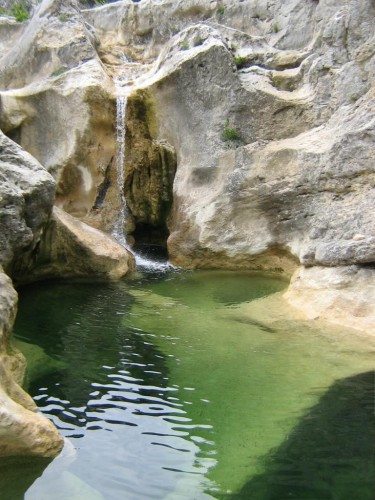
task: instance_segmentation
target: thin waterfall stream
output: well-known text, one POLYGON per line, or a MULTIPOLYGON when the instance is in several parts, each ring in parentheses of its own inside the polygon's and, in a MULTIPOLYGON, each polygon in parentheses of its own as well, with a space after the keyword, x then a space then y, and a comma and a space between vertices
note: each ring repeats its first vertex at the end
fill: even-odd
POLYGON ((124 173, 124 168, 126 156, 126 115, 128 95, 122 92, 121 94, 119 91, 116 99, 116 125, 117 147, 116 167, 117 177, 117 181, 120 199, 120 208, 113 230, 113 235, 119 243, 134 254, 137 266, 153 270, 161 270, 173 267, 169 262, 162 262, 148 258, 138 253, 131 249, 127 241, 125 228, 128 211, 124 187, 125 180, 124 173))
POLYGON ((116 101, 116 123, 117 143, 118 145, 116 162, 117 180, 120 199, 120 208, 113 232, 114 236, 121 245, 128 248, 125 231, 125 224, 127 212, 127 207, 124 189, 124 172, 125 150, 126 126, 125 122, 127 102, 127 95, 118 95, 116 101))

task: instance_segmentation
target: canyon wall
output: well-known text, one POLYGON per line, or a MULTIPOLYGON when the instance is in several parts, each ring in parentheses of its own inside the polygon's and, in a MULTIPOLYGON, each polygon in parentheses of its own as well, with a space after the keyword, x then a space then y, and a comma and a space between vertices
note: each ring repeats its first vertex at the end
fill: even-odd
MULTIPOLYGON (((78 266, 58 266, 59 261, 75 261, 80 254, 90 261, 83 274, 117 278, 133 267, 132 257, 112 240, 80 223, 71 215, 107 233, 113 232, 122 204, 122 188, 127 200, 127 221, 124 228, 134 240, 167 244, 171 262, 189 268, 255 269, 293 277, 285 299, 312 319, 318 317, 375 333, 375 222, 372 214, 375 198, 374 136, 375 6, 372 0, 289 0, 282 2, 259 0, 163 0, 119 1, 88 10, 74 1, 46 0, 29 4, 31 18, 20 23, 8 14, 0 14, 0 130, 1 173, 0 262, 4 271, 1 275, 3 338, 8 339, 15 314, 16 295, 7 276, 20 283, 45 278, 76 275, 78 266), (127 105, 123 124, 116 122, 116 100, 127 105), (117 137, 121 126, 126 154, 119 163, 117 137), (99 258, 92 253, 94 247, 106 248, 99 258), (118 185, 118 168, 123 171, 123 187, 118 185)), ((4 361, 9 350, 9 340, 3 340, 4 361)), ((56 437, 54 453, 61 444, 56 437)))
MULTIPOLYGON (((154 2, 145 0, 136 4, 126 1, 82 12, 85 18, 94 29, 99 42, 98 53, 108 72, 128 96, 128 108, 135 107, 140 95, 147 95, 148 110, 153 114, 151 139, 144 134, 145 141, 163 141, 176 152, 177 166, 173 187, 173 207, 167 220, 169 231, 168 248, 171 262, 184 267, 203 268, 254 269, 294 276, 285 298, 312 318, 320 317, 374 333, 375 323, 374 300, 375 224, 373 216, 375 175, 373 157, 374 129, 374 34, 375 6, 371 0, 284 2, 247 1, 239 2, 170 1, 154 2)), ((127 121, 128 144, 136 151, 133 116, 130 112, 127 121)), ((136 167, 130 150, 125 166, 125 175, 136 167)), ((143 169, 149 168, 150 162, 143 158, 143 169)), ((143 114, 146 124, 148 111, 143 114)))

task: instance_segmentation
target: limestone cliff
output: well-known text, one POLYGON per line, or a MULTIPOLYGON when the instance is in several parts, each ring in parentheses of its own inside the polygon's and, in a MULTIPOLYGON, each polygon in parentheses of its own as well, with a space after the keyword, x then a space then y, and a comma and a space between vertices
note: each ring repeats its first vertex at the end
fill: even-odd
MULTIPOLYGON (((374 332, 375 324, 372 305, 374 300, 375 224, 372 214, 375 175, 373 157, 374 129, 374 34, 375 6, 371 0, 327 0, 299 2, 232 1, 206 2, 201 0, 156 2, 145 0, 136 4, 126 0, 82 13, 94 29, 98 40, 98 53, 107 69, 128 92, 128 106, 137 101, 140 91, 146 94, 154 115, 152 140, 166 141, 177 153, 177 169, 173 187, 173 206, 168 221, 170 233, 168 248, 172 262, 185 267, 212 267, 261 269, 290 275, 296 271, 287 299, 313 317, 321 316, 337 322, 374 332), (311 277, 319 273, 319 284, 312 285, 311 277), (357 293, 366 282, 367 294, 357 293), (333 277, 345 275, 338 286, 333 277)), ((130 152, 124 175, 134 168, 130 152)), ((135 126, 128 115, 128 130, 135 126)), ((133 150, 138 146, 128 138, 133 150)))

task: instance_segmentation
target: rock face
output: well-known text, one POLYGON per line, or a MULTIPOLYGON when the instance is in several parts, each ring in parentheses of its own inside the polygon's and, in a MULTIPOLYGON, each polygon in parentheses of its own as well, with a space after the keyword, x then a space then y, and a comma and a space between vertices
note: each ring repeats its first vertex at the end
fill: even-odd
POLYGON ((168 237, 167 220, 173 201, 173 184, 177 163, 175 150, 166 140, 158 140, 154 137, 157 133, 157 126, 154 105, 146 92, 140 90, 134 93, 128 100, 126 118, 126 152, 124 165, 125 173, 124 191, 127 207, 132 219, 134 228, 132 232, 137 242, 145 238, 148 243, 163 244, 168 237))
POLYGON ((0 263, 8 274, 13 275, 17 274, 17 268, 24 259, 33 252, 40 239, 43 228, 51 213, 55 190, 55 182, 49 173, 29 154, 24 151, 16 144, 0 132, 0 232, 1 236, 0 245, 0 263))
MULTIPOLYGON (((126 83, 130 103, 141 92, 145 93, 155 118, 153 140, 167 141, 177 153, 177 168, 173 191, 173 206, 169 221, 168 249, 172 262, 185 267, 217 267, 261 269, 290 275, 300 267, 287 299, 311 316, 320 315, 359 329, 375 330, 374 321, 366 305, 360 306, 360 296, 351 311, 336 305, 350 299, 360 280, 366 290, 375 276, 375 223, 371 213, 375 198, 375 172, 372 152, 375 131, 374 80, 375 57, 373 28, 375 7, 371 0, 328 1, 288 2, 239 2, 165 1, 156 3, 146 0, 138 4, 121 2, 83 13, 96 31, 103 60, 109 69, 126 83), (331 277, 345 275, 346 300, 331 277), (317 304, 318 290, 332 302, 317 304), (120 56, 126 56, 130 63, 119 65, 120 56), (149 72, 140 76, 139 61, 149 72), (313 283, 314 269, 320 279, 313 283)), ((128 130, 132 127, 129 115, 128 130)))
POLYGON ((100 231, 89 226, 76 219, 57 207, 54 207, 53 214, 45 230, 44 236, 39 246, 33 262, 28 270, 23 273, 25 277, 23 281, 33 281, 51 278, 70 278, 102 279, 104 280, 121 278, 130 271, 134 270, 135 266, 134 257, 115 240, 100 231))
MULTIPOLYGON (((278 2, 240 2, 165 1, 156 3, 146 0, 138 4, 126 1, 83 12, 85 17, 95 29, 99 40, 98 50, 108 68, 128 87, 129 103, 138 101, 140 91, 130 92, 133 87, 147 94, 148 111, 154 113, 152 141, 166 141, 177 153, 177 165, 168 246, 172 262, 187 267, 216 267, 265 269, 291 274, 298 265, 315 266, 367 265, 374 261, 375 231, 371 210, 374 199, 374 171, 371 152, 374 135, 374 51, 372 23, 375 17, 375 8, 371 1, 350 0, 344 7, 340 1, 278 2), (139 61, 150 71, 140 77, 139 61), (131 62, 120 66, 121 56, 131 62)), ((137 148, 130 136, 127 141, 129 158, 137 148)), ((135 197, 128 193, 129 205, 132 212, 135 198, 142 199, 139 188, 135 197)), ((128 113, 128 130, 135 127, 135 118, 128 113)), ((129 175, 136 162, 129 159, 125 168, 129 175)), ((148 134, 137 127, 145 142, 148 134)))
POLYGON ((94 206, 101 186, 111 180, 116 190, 114 161, 116 150, 115 123, 115 111, 112 82, 104 70, 95 50, 96 38, 89 26, 84 22, 75 1, 46 0, 35 7, 35 12, 31 20, 21 24, 0 16, 0 41, 2 48, 0 59, 0 93, 1 103, 0 128, 32 155, 51 173, 57 182, 56 203, 73 215, 84 218, 94 206))
POLYGON ((50 215, 54 197, 55 185, 54 180, 36 160, 0 132, 0 317, 0 456, 21 455, 35 455, 47 457, 55 456, 61 449, 63 442, 56 428, 46 419, 36 412, 37 408, 33 401, 18 385, 23 379, 25 364, 24 357, 11 346, 10 337, 17 309, 17 294, 10 279, 4 272, 13 275, 17 274, 20 266, 30 259, 39 242, 45 225, 50 215))

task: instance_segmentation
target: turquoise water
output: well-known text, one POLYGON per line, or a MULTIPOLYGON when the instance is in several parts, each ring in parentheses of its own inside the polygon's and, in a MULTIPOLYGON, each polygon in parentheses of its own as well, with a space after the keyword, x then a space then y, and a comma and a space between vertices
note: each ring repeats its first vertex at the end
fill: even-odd
POLYGON ((203 271, 185 272, 170 270, 160 274, 143 274, 131 280, 110 284, 78 283, 41 283, 21 289, 19 312, 15 330, 18 344, 29 362, 27 388, 45 414, 50 417, 68 440, 62 455, 52 462, 14 459, 0 462, 0 490, 4 498, 49 499, 230 499, 374 499, 374 341, 338 329, 326 331, 302 322, 285 319, 273 323, 245 313, 246 303, 282 290, 287 284, 274 278, 247 273, 203 271))

